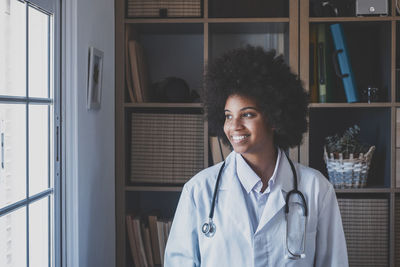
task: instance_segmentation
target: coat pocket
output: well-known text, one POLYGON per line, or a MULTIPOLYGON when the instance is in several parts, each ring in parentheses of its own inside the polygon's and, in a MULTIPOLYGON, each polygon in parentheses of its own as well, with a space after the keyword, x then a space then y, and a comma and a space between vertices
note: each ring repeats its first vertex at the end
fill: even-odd
MULTIPOLYGON (((293 259, 287 258, 285 266, 289 267, 291 266, 302 267, 309 266, 313 266, 314 262, 315 254, 316 234, 315 230, 314 232, 306 232, 305 249, 305 257, 303 258, 297 259, 293 259)), ((288 253, 286 250, 285 253, 286 258, 288 253)))

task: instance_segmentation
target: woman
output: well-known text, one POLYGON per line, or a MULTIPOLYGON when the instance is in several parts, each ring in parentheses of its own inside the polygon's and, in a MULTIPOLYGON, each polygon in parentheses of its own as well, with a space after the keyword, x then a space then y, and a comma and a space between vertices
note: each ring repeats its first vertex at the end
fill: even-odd
POLYGON ((209 65, 206 76, 204 104, 212 133, 222 138, 232 146, 233 151, 224 162, 203 170, 186 183, 182 191, 165 252, 164 267, 191 266, 241 266, 245 267, 254 266, 348 266, 346 244, 340 214, 334 189, 328 181, 320 172, 299 164, 293 164, 284 152, 289 148, 297 146, 301 143, 303 134, 307 129, 307 96, 300 82, 284 62, 282 56, 276 56, 274 51, 266 52, 261 48, 247 47, 230 51, 209 65), (220 177, 216 191, 216 202, 212 205, 214 191, 218 176, 220 177), (290 192, 297 187, 302 194, 290 192), (214 213, 210 214, 213 205, 214 213))

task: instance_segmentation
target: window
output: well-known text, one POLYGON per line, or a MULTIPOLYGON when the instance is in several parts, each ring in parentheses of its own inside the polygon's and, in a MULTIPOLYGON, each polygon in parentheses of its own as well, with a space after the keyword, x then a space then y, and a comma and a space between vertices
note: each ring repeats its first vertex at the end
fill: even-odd
POLYGON ((57 132, 58 111, 54 78, 54 16, 28 2, 13 0, 1 0, 0 5, 0 139, 0 267, 17 267, 55 266, 55 230, 59 229, 55 219, 56 204, 55 186, 59 171, 56 154, 57 132))

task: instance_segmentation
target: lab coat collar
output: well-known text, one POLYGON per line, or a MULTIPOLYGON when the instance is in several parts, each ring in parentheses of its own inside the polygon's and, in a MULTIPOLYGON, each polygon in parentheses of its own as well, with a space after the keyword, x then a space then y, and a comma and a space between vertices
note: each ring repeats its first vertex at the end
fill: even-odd
POLYGON ((238 176, 239 180, 246 191, 248 195, 253 189, 261 180, 261 179, 253 170, 244 159, 241 154, 237 153, 236 154, 236 172, 238 176))
MULTIPOLYGON (((249 218, 249 216, 240 182, 236 173, 236 165, 235 152, 231 152, 226 159, 225 167, 223 171, 220 183, 219 191, 227 190, 228 195, 227 202, 228 206, 226 210, 231 218, 233 223, 236 223, 239 229, 243 229, 243 233, 250 236, 254 233, 249 219, 242 220, 245 218, 249 218)), ((269 196, 262 215, 256 232, 260 231, 284 206, 286 193, 293 189, 293 176, 290 165, 286 156, 282 152, 280 159, 275 184, 272 189, 269 196)))
MULTIPOLYGON (((248 164, 240 153, 236 153, 236 169, 238 177, 242 185, 248 194, 252 191, 257 184, 262 180, 253 170, 248 164)), ((280 159, 282 156, 282 152, 279 148, 277 151, 277 157, 274 170, 272 175, 268 181, 268 187, 265 192, 270 192, 270 188, 274 185, 277 174, 277 171, 279 167, 280 159)), ((261 190, 262 184, 261 184, 258 190, 259 191, 261 190)))
POLYGON ((282 190, 287 193, 288 192, 294 189, 294 178, 289 161, 285 153, 281 149, 281 154, 280 161, 277 172, 277 175, 274 188, 278 190, 282 190))
MULTIPOLYGON (((294 186, 293 179, 293 174, 288 160, 284 152, 279 148, 281 153, 280 154, 278 168, 276 171, 276 175, 273 188, 275 189, 271 191, 280 191, 282 190, 287 193, 292 190, 294 186)), ((233 150, 228 156, 225 160, 225 164, 223 177, 220 182, 220 187, 219 185, 220 190, 228 190, 234 177, 240 184, 236 175, 236 160, 235 158, 236 154, 233 150)))
MULTIPOLYGON (((236 172, 236 165, 235 152, 231 152, 225 160, 225 166, 222 175, 220 183, 219 191, 226 191, 227 197, 225 202, 217 205, 223 204, 222 209, 226 211, 230 222, 235 225, 236 229, 240 229, 240 233, 247 237, 252 236, 254 232, 249 218, 249 212, 247 208, 243 190, 240 182, 236 172)), ((218 195, 219 195, 223 192, 219 192, 218 195)), ((217 200, 218 203, 218 197, 217 200)))
POLYGON ((289 162, 286 156, 282 150, 282 155, 279 164, 275 184, 271 191, 264 209, 256 232, 258 232, 284 207, 286 202, 285 199, 287 193, 293 189, 293 176, 289 162))

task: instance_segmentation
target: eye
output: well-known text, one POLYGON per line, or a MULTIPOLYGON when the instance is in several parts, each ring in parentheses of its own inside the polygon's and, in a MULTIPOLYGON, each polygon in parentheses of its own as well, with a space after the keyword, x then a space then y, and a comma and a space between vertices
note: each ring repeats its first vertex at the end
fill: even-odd
POLYGON ((228 120, 232 118, 232 115, 230 114, 225 114, 225 119, 228 120))
POLYGON ((256 116, 256 114, 249 112, 247 112, 242 115, 242 116, 246 118, 251 118, 256 116))

